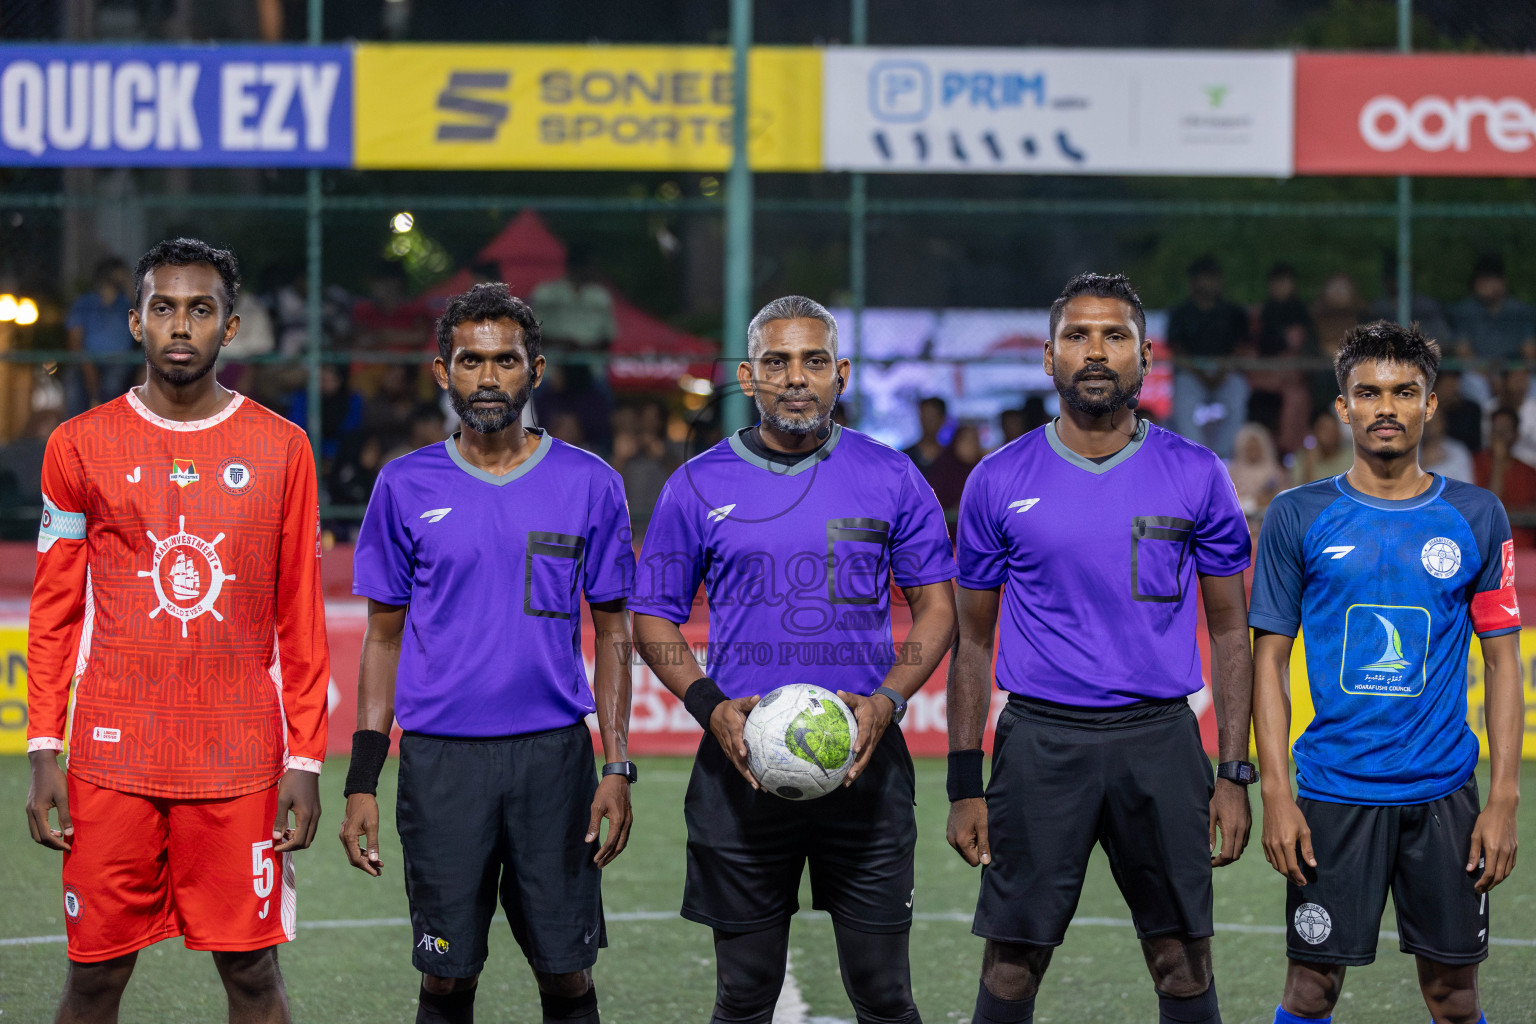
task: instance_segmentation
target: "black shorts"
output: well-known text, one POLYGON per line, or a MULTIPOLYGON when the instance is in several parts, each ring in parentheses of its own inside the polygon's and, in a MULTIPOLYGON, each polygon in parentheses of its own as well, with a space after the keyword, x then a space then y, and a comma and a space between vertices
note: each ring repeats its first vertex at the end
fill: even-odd
POLYGON ((686 882, 681 916, 726 932, 754 932, 782 923, 798 910, 798 889, 804 865, 809 861, 814 908, 829 912, 837 923, 864 932, 893 933, 911 928, 916 834, 914 767, 900 729, 894 725, 885 731, 864 772, 853 785, 809 801, 791 801, 750 787, 709 732, 701 741, 684 803, 688 833, 686 882))
POLYGON ((1141 938, 1171 935, 1193 938, 1213 935, 1208 807, 1215 777, 1202 747, 1197 720, 1184 700, 1144 702, 1111 710, 1070 708, 1012 697, 999 719, 987 797, 990 864, 984 867, 973 933, 996 941, 1043 946, 1059 946, 1075 913, 1093 845, 1101 843, 1141 938))
POLYGON ((1287 954, 1294 960, 1353 966, 1370 964, 1375 958, 1383 909, 1390 889, 1396 913, 1401 951, 1447 965, 1477 964, 1488 957, 1488 897, 1473 888, 1483 870, 1465 871, 1479 806, 1476 778, 1470 778, 1459 790, 1430 803, 1394 806, 1350 805, 1305 798, 1297 800, 1310 828, 1317 869, 1302 866, 1309 879, 1305 888, 1287 882, 1287 954))
POLYGON ((480 973, 486 960, 488 933, 499 895, 514 936, 533 970, 548 973, 571 973, 591 966, 606 939, 594 845, 585 842, 597 780, 589 730, 583 722, 566 728, 497 739, 444 738, 408 733, 401 740, 397 814, 413 933, 413 965, 425 974, 463 979, 480 973))

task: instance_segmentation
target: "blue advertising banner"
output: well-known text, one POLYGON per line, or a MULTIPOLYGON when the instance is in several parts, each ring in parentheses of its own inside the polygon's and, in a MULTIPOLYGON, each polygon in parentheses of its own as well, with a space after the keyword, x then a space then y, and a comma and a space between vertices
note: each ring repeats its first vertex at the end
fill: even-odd
POLYGON ((346 167, 353 162, 353 66, 351 49, 344 46, 161 46, 17 45, 0 47, 0 165, 67 166, 162 166, 346 167))

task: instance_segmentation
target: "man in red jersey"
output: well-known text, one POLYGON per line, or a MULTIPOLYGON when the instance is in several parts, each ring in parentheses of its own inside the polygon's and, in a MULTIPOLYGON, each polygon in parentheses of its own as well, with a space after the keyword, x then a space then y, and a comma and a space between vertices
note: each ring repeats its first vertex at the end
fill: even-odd
POLYGON ((324 754, 329 662, 320 589, 316 476, 308 440, 293 424, 218 384, 212 372, 220 349, 236 336, 239 275, 234 254, 191 239, 160 242, 139 261, 129 328, 147 352, 148 383, 62 425, 49 439, 41 480, 44 502, 29 628, 29 824, 34 841, 63 853, 64 904, 70 964, 57 1022, 113 1021, 141 948, 181 934, 188 948, 210 951, 226 989, 231 1022, 287 1022, 290 1018, 275 945, 295 937, 295 893, 289 853, 309 846, 319 818, 318 775, 324 754), (57 764, 69 716, 68 775, 57 764))

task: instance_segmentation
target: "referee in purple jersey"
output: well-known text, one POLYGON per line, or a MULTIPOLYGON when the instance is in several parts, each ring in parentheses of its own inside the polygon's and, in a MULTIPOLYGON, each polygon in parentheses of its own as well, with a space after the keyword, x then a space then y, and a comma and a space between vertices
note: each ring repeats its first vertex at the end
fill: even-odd
POLYGON ((599 1021, 591 968, 605 939, 599 871, 623 850, 631 824, 630 787, 637 775, 626 754, 630 693, 628 600, 633 580, 633 549, 622 483, 602 459, 521 424, 521 412, 544 372, 539 325, 529 307, 502 284, 483 284, 450 300, 436 327, 439 353, 432 370, 462 421, 462 432, 393 461, 379 474, 354 555, 354 593, 368 598, 368 625, 361 658, 357 717, 341 840, 354 867, 379 876, 377 784, 395 717, 402 727, 397 816, 413 933, 413 964, 422 974, 417 1024, 470 1024, 497 898, 538 983, 544 1024, 599 1021), (588 685, 579 635, 583 594, 596 626, 595 679, 588 685), (598 779, 586 717, 596 713, 607 763, 598 779))
POLYGON ((1211 451, 1135 416, 1136 399, 1152 359, 1141 302, 1125 277, 1084 274, 1072 279, 1053 304, 1043 362, 1061 397, 1061 417, 983 458, 966 483, 958 528, 959 640, 948 689, 950 844, 983 873, 973 932, 986 939, 974 1024, 1021 1024, 1032 1020, 1037 987, 1076 909, 1090 853, 1099 843, 1130 909, 1158 997, 1161 1024, 1220 1024, 1211 964, 1212 906, 1211 869, 1238 859, 1251 827, 1245 786, 1257 777, 1246 757, 1253 682, 1242 571, 1251 563, 1248 528, 1226 468, 1211 451), (1222 764, 1213 774, 1188 697, 1203 688, 1196 641, 1197 581, 1213 645, 1212 681, 1222 764), (1009 696, 996 730, 990 783, 982 787, 982 747, 998 626, 996 681, 1009 696))
POLYGON ((914 897, 915 772, 899 725, 909 699, 934 671, 953 640, 955 567, 941 506, 907 455, 831 420, 851 364, 838 356, 837 322, 819 302, 789 295, 766 305, 748 326, 748 359, 738 366, 738 379, 762 417, 686 463, 667 482, 647 531, 633 601, 637 649, 704 729, 684 804, 688 841, 682 916, 713 929, 718 984, 711 1024, 770 1024, 786 972, 789 934, 802 874, 809 865, 813 905, 831 917, 844 986, 860 1024, 921 1024, 911 991, 908 942, 914 897), (795 681, 835 690, 857 717, 855 760, 843 786, 815 800, 794 801, 760 788, 747 767, 743 725, 760 697, 795 681), (692 616, 700 583, 709 595, 709 676, 696 660, 678 628, 692 616), (899 650, 891 641, 892 582, 909 604, 913 625, 899 650))

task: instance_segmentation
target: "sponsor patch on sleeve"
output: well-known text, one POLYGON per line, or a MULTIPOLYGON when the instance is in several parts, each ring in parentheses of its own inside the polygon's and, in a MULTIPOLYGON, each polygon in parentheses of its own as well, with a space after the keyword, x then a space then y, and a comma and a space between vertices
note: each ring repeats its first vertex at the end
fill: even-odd
POLYGON ((1502 561, 1503 567, 1501 587, 1506 589, 1514 587, 1515 581, 1515 551, 1513 539, 1503 541, 1502 547, 1502 561))
POLYGON ((86 536, 86 518, 84 512, 72 512, 61 510, 45 495, 38 539, 38 552, 47 552, 57 540, 83 540, 86 536))

